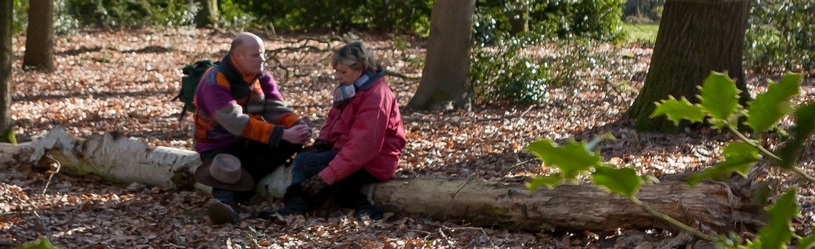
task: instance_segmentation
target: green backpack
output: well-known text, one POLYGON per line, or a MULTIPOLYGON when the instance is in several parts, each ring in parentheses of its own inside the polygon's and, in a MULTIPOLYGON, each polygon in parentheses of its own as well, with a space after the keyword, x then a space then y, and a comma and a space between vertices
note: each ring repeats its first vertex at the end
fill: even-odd
POLYGON ((183 75, 181 82, 181 88, 177 96, 170 101, 180 100, 184 105, 179 120, 182 120, 187 112, 195 112, 195 107, 193 103, 193 99, 198 85, 205 72, 211 67, 221 65, 220 61, 202 60, 190 65, 186 65, 182 70, 183 75))

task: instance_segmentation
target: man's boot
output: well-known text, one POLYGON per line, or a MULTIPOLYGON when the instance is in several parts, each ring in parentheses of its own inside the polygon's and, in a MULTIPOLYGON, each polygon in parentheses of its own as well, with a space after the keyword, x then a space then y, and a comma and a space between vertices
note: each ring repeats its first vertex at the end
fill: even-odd
POLYGON ((217 225, 220 224, 231 223, 235 224, 239 220, 239 216, 237 212, 229 205, 218 200, 213 198, 208 201, 207 206, 207 213, 212 223, 217 225))

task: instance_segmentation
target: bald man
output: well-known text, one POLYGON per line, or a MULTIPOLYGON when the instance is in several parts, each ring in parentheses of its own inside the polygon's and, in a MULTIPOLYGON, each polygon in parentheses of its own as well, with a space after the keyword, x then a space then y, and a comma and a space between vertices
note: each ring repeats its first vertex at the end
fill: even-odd
MULTIPOLYGON (((252 185, 289 160, 311 136, 311 128, 287 107, 274 79, 264 68, 264 44, 261 38, 253 34, 245 32, 237 35, 232 41, 228 54, 221 59, 220 64, 208 70, 199 83, 193 102, 196 108, 194 115, 194 149, 200 154, 201 160, 205 165, 219 154, 229 154, 238 158, 244 173, 251 175, 252 185)), ((218 175, 207 175, 217 171, 211 169, 207 172, 196 172, 196 179, 203 184, 211 186, 213 198, 208 203, 208 214, 213 224, 235 223, 241 219, 237 203, 249 199, 254 191, 236 185, 237 179, 226 179, 218 175), (199 179, 199 175, 213 179, 220 179, 227 182, 206 182, 199 179)), ((249 183, 241 183, 245 187, 249 183)))

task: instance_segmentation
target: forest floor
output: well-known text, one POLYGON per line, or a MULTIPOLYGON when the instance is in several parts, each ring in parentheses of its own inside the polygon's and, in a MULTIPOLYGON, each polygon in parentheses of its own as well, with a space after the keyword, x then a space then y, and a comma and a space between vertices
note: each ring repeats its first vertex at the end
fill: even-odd
MULTIPOLYGON (((625 248, 649 240, 660 240, 673 235, 662 232, 621 230, 603 237, 592 232, 511 231, 496 227, 474 227, 467 224, 389 213, 387 219, 377 221, 357 220, 344 209, 292 220, 286 226, 259 219, 246 219, 235 225, 210 225, 203 208, 210 195, 197 191, 181 191, 141 185, 109 183, 93 177, 73 177, 42 168, 26 163, 0 164, 0 249, 46 236, 61 248, 240 248, 352 248, 625 248)), ((703 169, 719 161, 723 145, 737 137, 708 128, 671 134, 637 132, 623 115, 642 86, 653 49, 634 45, 617 48, 610 58, 618 66, 599 68, 587 73, 585 79, 562 87, 550 87, 548 101, 535 105, 509 105, 481 99, 471 111, 421 111, 401 109, 408 140, 396 178, 408 178, 420 176, 451 178, 478 177, 493 181, 524 179, 553 172, 525 150, 525 146, 540 138, 586 140, 607 132, 617 138, 597 145, 601 154, 610 164, 633 167, 641 173, 659 176, 703 169), (593 76, 604 70, 613 77, 608 82, 593 76)), ((29 141, 59 125, 78 138, 114 130, 152 145, 191 149, 191 114, 179 122, 182 103, 171 101, 180 87, 183 65, 202 59, 218 59, 227 52, 233 33, 209 30, 171 30, 163 31, 97 31, 58 36, 55 45, 57 72, 21 71, 26 37, 14 38, 14 58, 12 110, 20 143, 29 141)), ((267 36, 267 67, 276 78, 283 94, 297 112, 311 121, 313 127, 320 127, 330 106, 333 72, 327 63, 331 51, 343 42, 324 36, 267 36)), ((413 77, 421 74, 420 59, 424 57, 424 40, 407 37, 364 37, 378 55, 383 67, 413 77)), ((777 187, 799 186, 802 215, 795 224, 796 234, 809 234, 815 196, 809 183, 797 183, 797 178, 783 172, 769 171, 778 181, 777 187)), ((406 105, 419 84, 417 79, 387 78, 402 107, 406 105)), ((778 75, 748 75, 748 87, 753 95, 766 89, 768 79, 778 79, 778 75)), ((815 79, 808 78, 795 102, 815 101, 815 79)), ((800 165, 808 174, 815 174, 815 155, 811 141, 800 165)), ((280 207, 280 201, 250 205, 253 210, 280 207)))

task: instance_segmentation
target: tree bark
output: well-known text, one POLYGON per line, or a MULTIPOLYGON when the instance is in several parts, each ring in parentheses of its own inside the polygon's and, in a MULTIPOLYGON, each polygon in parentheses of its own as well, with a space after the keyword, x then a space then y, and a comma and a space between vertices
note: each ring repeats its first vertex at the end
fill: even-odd
POLYGON ((53 16, 54 12, 54 3, 50 0, 31 0, 28 13, 29 19, 29 23, 26 32, 26 50, 23 62, 23 68, 27 70, 32 69, 41 70, 47 72, 52 72, 55 70, 54 59, 54 20, 53 16))
POLYGON ((16 136, 15 138, 13 123, 11 119, 11 90, 13 47, 12 40, 13 4, 13 0, 0 0, 0 130, 4 135, 0 138, 0 142, 16 143, 16 136))
MULTIPOLYGON (((417 216, 452 221, 462 221, 477 226, 497 226, 514 230, 537 230, 597 231, 602 232, 618 229, 644 229, 661 228, 669 230, 678 230, 673 226, 651 215, 625 197, 608 193, 590 184, 570 185, 561 185, 551 190, 542 188, 530 194, 522 183, 490 183, 483 180, 412 179, 408 180, 396 180, 376 185, 373 200, 385 210, 417 216)), ((637 197, 645 203, 657 210, 687 224, 701 223, 717 231, 732 231, 742 225, 754 227, 760 223, 755 214, 740 210, 752 210, 749 203, 735 195, 726 184, 702 183, 691 188, 684 181, 668 180, 656 184, 644 185, 637 197)))
POLYGON ((422 78, 415 94, 407 105, 411 108, 425 110, 450 110, 454 108, 471 109, 472 89, 468 86, 469 64, 469 55, 472 42, 472 29, 475 6, 475 0, 458 1, 448 0, 434 1, 431 16, 431 24, 425 64, 422 74, 422 78))
POLYGON ((665 5, 648 74, 645 83, 638 96, 628 111, 628 115, 635 119, 635 128, 640 131, 681 132, 689 123, 681 123, 678 127, 664 117, 648 118, 655 109, 655 102, 674 96, 677 100, 684 96, 693 103, 697 103, 698 88, 711 71, 727 71, 729 76, 735 79, 737 87, 742 91, 740 102, 744 105, 750 97, 746 87, 742 63, 742 56, 750 1, 744 0, 668 0, 665 5))
POLYGON ((196 27, 199 28, 212 27, 216 25, 218 20, 219 14, 218 5, 217 0, 198 0, 201 6, 201 8, 195 17, 196 27))

